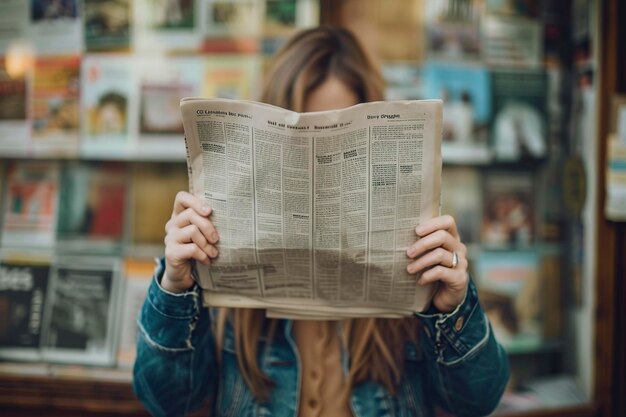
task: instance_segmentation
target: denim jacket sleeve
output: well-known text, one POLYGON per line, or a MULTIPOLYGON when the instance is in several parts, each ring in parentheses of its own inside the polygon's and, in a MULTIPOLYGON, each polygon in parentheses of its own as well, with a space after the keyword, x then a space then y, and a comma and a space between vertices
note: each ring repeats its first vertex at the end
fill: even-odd
POLYGON ((186 293, 176 294, 165 291, 159 283, 164 271, 164 260, 161 258, 138 318, 139 332, 137 346, 137 356, 133 371, 133 388, 137 396, 149 412, 154 416, 182 416, 199 407, 214 394, 217 383, 217 371, 214 342, 211 330, 208 309, 201 308, 200 291, 195 287, 186 293))
POLYGON ((495 339, 489 322, 479 303, 476 288, 470 278, 467 294, 464 301, 450 314, 441 314, 433 307, 422 313, 417 314, 423 324, 424 333, 420 339, 426 362, 426 366, 434 403, 448 410, 458 417, 488 415, 496 408, 507 384, 509 376, 509 365, 507 356, 504 350, 495 339))

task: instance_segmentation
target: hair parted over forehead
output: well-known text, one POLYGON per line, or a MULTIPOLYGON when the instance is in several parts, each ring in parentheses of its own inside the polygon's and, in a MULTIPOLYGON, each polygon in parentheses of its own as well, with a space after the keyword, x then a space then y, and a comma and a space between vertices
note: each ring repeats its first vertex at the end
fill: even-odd
POLYGON ((373 63, 352 33, 342 28, 326 26, 302 31, 289 40, 277 53, 269 72, 260 101, 302 113, 306 96, 330 76, 334 76, 354 92, 360 102, 384 100, 384 81, 378 69, 373 63))
MULTIPOLYGON (((344 29, 335 27, 320 27, 300 32, 288 41, 275 56, 260 101, 302 113, 307 96, 330 76, 335 77, 355 93, 359 102, 379 101, 384 99, 384 81, 378 69, 372 62, 353 34, 344 29)), ((347 383, 351 386, 363 381, 370 380, 383 384, 392 394, 402 379, 405 342, 417 342, 417 332, 420 325, 418 318, 412 317, 401 319, 365 318, 342 320, 342 342, 348 353, 350 361, 347 383)), ((261 310, 243 309, 226 310, 222 309, 215 329, 218 354, 224 337, 223 329, 230 316, 234 330, 235 346, 238 365, 243 379, 258 400, 265 401, 269 396, 274 382, 265 375, 258 363, 257 350, 260 337, 264 333, 270 341, 277 327, 277 320, 265 318, 265 312, 261 310)), ((336 324, 328 321, 329 326, 336 324)))

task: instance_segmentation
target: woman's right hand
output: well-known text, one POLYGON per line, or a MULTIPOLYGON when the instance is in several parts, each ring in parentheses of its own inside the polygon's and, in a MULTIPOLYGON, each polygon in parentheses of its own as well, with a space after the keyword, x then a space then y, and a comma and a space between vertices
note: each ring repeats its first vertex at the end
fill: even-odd
POLYGON ((194 259, 206 265, 210 263, 211 259, 217 257, 218 253, 216 246, 219 236, 213 224, 208 218, 212 211, 210 207, 200 199, 187 192, 181 191, 176 196, 171 219, 165 224, 165 272, 161 284, 164 289, 171 292, 184 292, 193 286, 194 282, 191 275, 191 260, 194 259))

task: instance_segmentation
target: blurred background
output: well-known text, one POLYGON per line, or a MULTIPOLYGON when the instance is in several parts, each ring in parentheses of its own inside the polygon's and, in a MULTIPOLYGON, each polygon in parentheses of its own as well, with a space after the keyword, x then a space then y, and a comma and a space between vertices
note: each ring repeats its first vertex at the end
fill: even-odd
POLYGON ((162 256, 164 231, 176 192, 189 188, 179 102, 182 97, 194 96, 257 99, 271 55, 297 30, 324 24, 343 25, 354 32, 381 68, 387 82, 386 99, 444 99, 442 213, 454 215, 469 249, 470 268, 496 335, 508 352, 513 376, 496 415, 575 416, 623 415, 625 390, 624 339, 626 180, 626 132, 625 39, 616 22, 626 17, 625 6, 616 0, 113 0, 5 0, 0 5, 0 408, 10 415, 144 415, 130 388, 136 334, 135 318, 152 276, 155 256, 162 256))

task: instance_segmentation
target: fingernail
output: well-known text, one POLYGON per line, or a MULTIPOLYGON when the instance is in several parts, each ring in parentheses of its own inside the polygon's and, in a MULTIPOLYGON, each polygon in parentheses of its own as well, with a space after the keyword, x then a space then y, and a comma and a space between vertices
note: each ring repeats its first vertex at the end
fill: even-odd
POLYGON ((219 237, 219 236, 217 232, 213 232, 211 235, 212 242, 214 243, 218 241, 219 237))
POLYGON ((407 272, 411 274, 415 273, 413 271, 413 270, 412 266, 408 266, 407 268, 407 272))
POLYGON ((416 234, 417 234, 421 236, 424 232, 424 228, 423 226, 419 226, 415 228, 416 234))
POLYGON ((210 211, 210 207, 205 205, 205 206, 202 207, 202 211, 206 214, 208 214, 210 211))
POLYGON ((415 249, 411 248, 406 251, 408 257, 413 258, 414 256, 414 250, 415 249))

